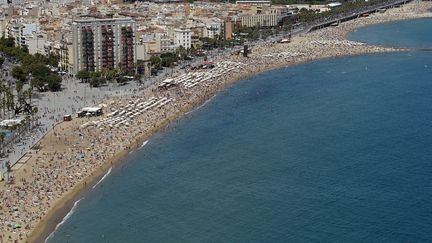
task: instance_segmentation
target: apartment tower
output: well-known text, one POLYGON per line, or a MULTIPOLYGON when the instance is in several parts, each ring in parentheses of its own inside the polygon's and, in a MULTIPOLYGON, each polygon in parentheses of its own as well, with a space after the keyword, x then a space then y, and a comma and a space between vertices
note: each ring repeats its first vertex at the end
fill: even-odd
POLYGON ((79 71, 84 70, 92 72, 107 69, 117 69, 133 71, 136 63, 136 51, 135 34, 136 28, 135 21, 130 18, 117 18, 113 19, 95 19, 77 20, 72 23, 73 39, 73 75, 77 74, 79 71))

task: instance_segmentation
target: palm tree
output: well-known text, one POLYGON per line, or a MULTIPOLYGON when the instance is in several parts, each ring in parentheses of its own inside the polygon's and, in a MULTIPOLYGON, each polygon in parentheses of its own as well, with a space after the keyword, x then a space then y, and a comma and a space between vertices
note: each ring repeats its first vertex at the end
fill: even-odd
POLYGON ((187 51, 185 47, 181 46, 178 46, 180 47, 176 50, 176 54, 177 54, 179 59, 184 59, 187 54, 187 51))
MULTIPOLYGON (((28 109, 29 104, 27 103, 27 99, 30 95, 30 101, 31 99, 31 90, 29 95, 28 92, 30 91, 26 90, 23 91, 23 83, 19 81, 16 83, 17 101, 18 102, 14 108, 15 114, 15 115, 21 113, 22 110, 27 111, 28 109)), ((29 90, 33 89, 30 86, 29 90)))
POLYGON ((14 96, 11 90, 10 89, 6 89, 6 106, 8 111, 9 111, 13 109, 14 109, 14 96))
POLYGON ((33 88, 31 85, 28 89, 23 92, 22 96, 22 100, 21 104, 23 107, 25 112, 29 114, 32 112, 32 102, 33 88), (28 98, 28 102, 27 100, 28 98))
POLYGON ((2 104, 3 114, 3 118, 7 117, 6 116, 7 102, 7 87, 4 85, 2 85, 2 91, 1 89, 2 97, 2 104))
POLYGON ((5 117, 5 109, 6 105, 5 98, 5 92, 6 86, 2 83, 4 82, 0 83, 0 109, 2 109, 3 113, 2 111, 3 116, 1 117, 5 117))

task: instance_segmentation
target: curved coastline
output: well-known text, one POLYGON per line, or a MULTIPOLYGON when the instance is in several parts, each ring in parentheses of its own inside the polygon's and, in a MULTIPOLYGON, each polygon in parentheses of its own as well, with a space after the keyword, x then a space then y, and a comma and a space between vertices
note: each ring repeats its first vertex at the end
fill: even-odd
MULTIPOLYGON (((148 133, 136 139, 128 149, 121 151, 96 171, 95 175, 89 178, 90 185, 84 180, 81 188, 79 187, 71 191, 69 197, 65 196, 61 200, 66 202, 56 210, 52 210, 51 217, 56 218, 61 221, 73 207, 76 201, 80 199, 86 193, 90 193, 92 186, 88 186, 96 183, 106 172, 111 166, 115 166, 122 162, 126 156, 135 150, 140 148, 142 144, 153 136, 153 134, 161 131, 172 122, 197 109, 204 105, 221 90, 228 88, 236 82, 247 79, 258 74, 280 68, 296 65, 300 65, 308 62, 331 58, 360 55, 371 53, 389 52, 396 51, 407 51, 411 48, 396 48, 381 46, 376 46, 368 45, 367 47, 371 49, 353 53, 348 53, 340 54, 336 53, 333 55, 316 57, 311 59, 287 63, 282 62, 254 70, 254 72, 237 75, 226 81, 219 87, 214 90, 205 90, 207 91, 202 98, 192 103, 182 111, 162 121, 159 126, 148 133)), ((353 24, 353 21, 345 23, 345 28, 341 36, 344 39, 348 40, 348 34, 355 29, 371 25, 394 21, 401 21, 416 18, 430 18, 432 17, 414 16, 404 16, 401 18, 383 20, 381 19, 372 19, 376 16, 370 16, 370 21, 366 22, 353 24)), ((44 242, 49 235, 55 230, 57 224, 45 224, 41 220, 42 226, 39 228, 44 230, 37 233, 38 227, 36 227, 32 234, 35 238, 29 237, 30 242, 44 242)), ((51 219, 49 213, 45 218, 51 219)), ((323 29, 322 32, 330 29, 323 29)), ((60 200, 57 205, 61 204, 60 200)))
MULTIPOLYGON (((416 43, 404 42, 392 43, 391 41, 392 37, 388 37, 383 39, 378 40, 374 40, 369 44, 382 47, 398 48, 403 49, 416 50, 423 51, 423 50, 427 51, 431 49, 430 45, 424 45, 431 43, 427 40, 419 43, 415 42, 416 43), (390 43, 389 41, 390 38, 390 43)), ((376 23, 360 27, 351 32, 347 33, 346 38, 351 40, 364 42, 367 37, 361 36, 356 36, 357 31, 364 33, 365 32, 367 33, 369 29, 372 29, 372 34, 377 34, 381 27, 391 25, 402 24, 400 25, 406 24, 406 19, 402 19, 384 23, 376 23)), ((431 21, 432 17, 428 16, 425 17, 415 18, 416 24, 418 20, 421 25, 423 21, 431 21)), ((407 36, 415 36, 421 33, 406 33, 407 36)), ((389 33, 390 35, 393 33, 389 33)))
MULTIPOLYGON (((257 74, 271 70, 288 66, 302 64, 306 62, 329 58, 344 56, 362 55, 368 53, 374 53, 406 50, 408 49, 400 49, 380 47, 367 45, 345 46, 348 50, 342 51, 337 49, 346 44, 341 42, 319 42, 311 44, 311 40, 319 40, 324 36, 330 36, 335 35, 337 41, 347 40, 347 36, 350 31, 363 26, 397 20, 424 17, 423 15, 402 12, 404 14, 391 16, 390 14, 383 14, 389 18, 380 18, 380 14, 373 15, 367 18, 358 19, 344 23, 336 28, 331 27, 301 36, 295 37, 294 41, 293 49, 304 44, 314 45, 309 49, 311 56, 300 56, 296 59, 284 57, 277 58, 281 51, 289 49, 290 44, 269 44, 255 48, 251 58, 245 60, 240 57, 231 56, 227 58, 233 61, 248 63, 248 67, 243 71, 227 77, 223 80, 214 83, 210 86, 203 89, 201 94, 193 97, 191 97, 192 101, 174 109, 174 112, 160 120, 156 121, 154 127, 134 138, 132 142, 122 150, 116 152, 112 157, 107 159, 100 165, 89 175, 78 182, 58 199, 52 201, 52 205, 47 212, 37 224, 31 233, 27 241, 34 242, 44 242, 47 237, 53 232, 58 224, 71 209, 77 200, 83 197, 86 193, 90 193, 93 187, 104 175, 112 166, 114 167, 119 163, 132 151, 141 147, 142 143, 151 138, 153 134, 164 129, 167 125, 195 109, 204 104, 219 91, 228 87, 237 81, 246 79, 257 74), (264 60, 263 55, 269 53, 271 50, 274 54, 272 61, 264 60), (313 50, 322 50, 322 52, 314 53, 313 50)), ((64 129, 67 124, 60 124, 50 132, 51 136, 48 136, 44 139, 51 139, 57 129, 64 129)), ((388 10, 396 13, 401 10, 388 10)), ((413 5, 403 6, 406 8, 413 5)), ((222 57, 221 60, 227 59, 222 57)))

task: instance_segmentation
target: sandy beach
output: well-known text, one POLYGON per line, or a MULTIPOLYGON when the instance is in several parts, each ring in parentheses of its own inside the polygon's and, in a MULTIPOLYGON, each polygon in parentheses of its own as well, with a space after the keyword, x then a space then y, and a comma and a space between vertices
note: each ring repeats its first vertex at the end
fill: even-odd
POLYGON ((96 183, 115 163, 119 163, 129 152, 138 148, 156 132, 162 130, 170 123, 199 106, 219 91, 238 81, 269 70, 326 58, 403 50, 369 45, 345 39, 347 34, 357 28, 372 24, 405 19, 432 17, 428 9, 432 8, 432 2, 413 3, 381 13, 376 13, 369 16, 342 23, 335 27, 330 27, 294 37, 290 43, 267 43, 254 46, 249 57, 233 55, 215 57, 215 68, 173 74, 170 87, 164 88, 153 85, 135 94, 108 98, 103 101, 104 116, 76 118, 69 122, 63 122, 57 125, 38 142, 38 146, 27 153, 28 160, 23 164, 13 167, 14 184, 0 183, 0 197, 1 201, 0 214, 0 242, 42 242, 51 233, 77 200, 90 191, 96 183))

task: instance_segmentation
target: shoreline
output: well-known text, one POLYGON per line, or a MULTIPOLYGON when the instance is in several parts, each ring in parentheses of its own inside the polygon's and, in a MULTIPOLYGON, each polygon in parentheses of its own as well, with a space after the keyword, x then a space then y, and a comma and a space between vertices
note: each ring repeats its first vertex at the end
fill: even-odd
MULTIPOLYGON (((104 159, 101 163, 92 169, 91 173, 74 183, 74 185, 56 199, 47 200, 54 205, 49 206, 46 213, 41 212, 42 217, 30 233, 29 242, 43 242, 53 231, 71 209, 76 201, 91 192, 95 184, 103 177, 110 167, 115 167, 124 161, 128 154, 140 148, 144 141, 148 140, 156 133, 164 130, 173 122, 198 109, 219 92, 228 88, 239 81, 244 80, 261 73, 294 65, 299 65, 313 61, 349 56, 398 51, 404 51, 408 50, 364 45, 353 46, 354 50, 350 53, 338 51, 338 45, 352 44, 356 42, 341 42, 327 43, 319 47, 320 43, 310 49, 313 55, 309 58, 304 56, 291 57, 283 56, 276 60, 268 61, 263 55, 269 53, 269 47, 275 56, 281 55, 281 51, 286 50, 291 46, 295 49, 312 40, 319 40, 320 35, 327 36, 333 32, 341 31, 335 40, 346 40, 348 33, 356 29, 367 25, 406 19, 419 18, 419 16, 409 12, 413 16, 398 15, 399 19, 395 18, 384 21, 377 17, 387 14, 374 14, 367 18, 357 19, 343 23, 337 28, 330 27, 294 37, 294 44, 266 44, 261 47, 254 48, 250 58, 246 59, 238 56, 219 57, 217 61, 226 60, 243 63, 247 63, 248 67, 237 73, 226 75, 220 79, 199 90, 203 93, 196 94, 196 90, 189 98, 187 89, 184 96, 179 96, 185 100, 182 105, 169 107, 165 113, 171 113, 162 118, 158 115, 154 115, 158 119, 153 122, 153 126, 146 130, 141 130, 124 148, 120 143, 118 151, 104 159), (330 45, 332 49, 327 53, 321 49, 328 48, 330 45), (317 55, 313 50, 322 50, 317 55)), ((51 130, 43 140, 49 140, 57 136, 56 132, 75 128, 85 120, 74 119, 74 124, 62 123, 51 130)), ((156 94, 165 94, 172 95, 176 90, 165 93, 156 91, 156 94)), ((82 133, 93 135, 90 131, 83 131, 82 133)), ((407 8, 413 4, 407 4, 402 9, 407 8)), ((123 99, 131 101, 134 97, 127 99, 123 99)), ((394 12, 399 12, 396 8, 394 12)), ((428 3, 427 7, 432 5, 428 3)))
POLYGON ((183 116, 183 112, 176 117, 172 117, 172 121, 168 118, 161 123, 159 127, 155 128, 152 133, 145 134, 138 138, 131 144, 129 148, 120 151, 98 168, 87 178, 75 185, 75 187, 60 199, 44 218, 33 231, 28 240, 30 242, 45 242, 47 239, 54 231, 57 226, 70 211, 77 200, 79 200, 92 191, 97 183, 106 173, 110 168, 114 168, 122 163, 123 161, 128 155, 141 148, 143 143, 148 140, 156 133, 164 129, 172 122, 183 116))
MULTIPOLYGON (((64 207, 68 204, 64 203, 63 207, 60 207, 56 210, 64 212, 56 217, 56 212, 52 212, 52 217, 57 218, 61 221, 72 208, 74 203, 79 199, 81 195, 89 193, 93 188, 93 184, 103 177, 109 168, 119 165, 129 154, 140 148, 140 144, 151 139, 154 134, 161 131, 169 126, 172 122, 182 118, 186 115, 194 111, 204 105, 219 92, 228 88, 237 82, 248 79, 256 75, 278 69, 296 65, 301 65, 315 61, 343 57, 364 55, 371 54, 376 54, 390 52, 406 51, 411 50, 406 48, 394 48, 382 47, 389 50, 373 52, 331 56, 307 60, 287 64, 285 63, 271 67, 258 69, 256 72, 243 74, 239 75, 240 77, 233 78, 227 82, 222 83, 218 89, 207 93, 199 100, 184 109, 185 110, 161 122, 160 126, 149 133, 137 138, 135 142, 131 144, 131 147, 125 150, 121 151, 103 165, 97 170, 98 173, 90 178, 91 183, 82 188, 78 188, 76 192, 72 191, 69 200, 66 196, 64 201, 69 201, 69 207, 64 207)), ((36 227, 31 236, 36 235, 37 237, 35 241, 32 241, 32 237, 28 238, 30 242, 45 242, 48 236, 52 234, 59 221, 56 221, 54 227, 48 227, 48 225, 41 226, 46 230, 45 234, 37 234, 37 229, 36 227)), ((409 19, 420 18, 425 18, 423 17, 416 17, 412 18, 405 18, 380 22, 369 23, 361 26, 357 26, 348 31, 345 31, 343 38, 347 40, 348 34, 355 29, 376 24, 381 24, 385 22, 401 21, 409 19)), ((51 219, 50 218, 49 214, 45 218, 51 219)), ((347 22, 348 25, 351 22, 347 22)))

